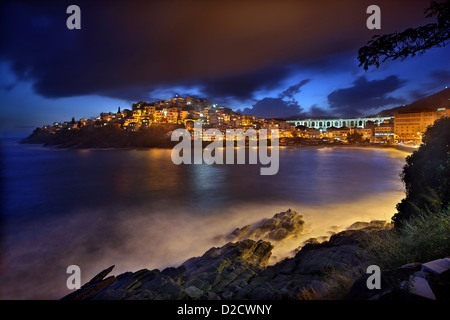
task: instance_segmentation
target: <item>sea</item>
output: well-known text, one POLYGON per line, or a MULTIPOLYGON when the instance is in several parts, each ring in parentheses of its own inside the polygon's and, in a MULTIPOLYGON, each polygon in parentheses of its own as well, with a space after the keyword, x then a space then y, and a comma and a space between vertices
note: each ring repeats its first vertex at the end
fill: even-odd
POLYGON ((404 188, 400 174, 409 153, 392 148, 346 147, 280 147, 278 172, 274 175, 260 175, 261 164, 174 164, 171 159, 171 149, 130 149, 116 150, 76 149, 68 150, 21 144, 14 140, 1 142, 0 299, 26 300, 59 299, 73 291, 66 286, 68 265, 80 266, 82 284, 88 281, 100 271, 114 265, 113 276, 124 272, 178 266, 191 257, 200 256, 211 247, 224 245, 217 242, 218 236, 226 234, 237 228, 272 217, 277 213, 292 209, 303 216, 305 227, 302 237, 275 250, 270 264, 290 256, 303 240, 313 237, 325 236, 344 229, 356 221, 389 220, 396 211, 395 206, 404 196, 404 188))

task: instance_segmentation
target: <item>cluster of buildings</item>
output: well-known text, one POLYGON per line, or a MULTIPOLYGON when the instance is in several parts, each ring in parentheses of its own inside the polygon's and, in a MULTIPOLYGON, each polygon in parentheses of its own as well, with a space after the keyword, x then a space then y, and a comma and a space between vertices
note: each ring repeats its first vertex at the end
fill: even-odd
POLYGON ((411 141, 411 142, 420 143, 422 139, 422 135, 425 131, 428 126, 433 124, 437 119, 444 117, 450 117, 450 109, 443 108, 439 108, 435 110, 425 110, 413 112, 400 112, 395 115, 394 122, 394 133, 398 140, 406 142, 411 141))
POLYGON ((401 111, 390 117, 372 117, 345 119, 318 119, 296 120, 288 120, 287 123, 293 123, 297 129, 301 128, 301 136, 308 138, 321 138, 346 141, 352 133, 358 133, 362 140, 377 143, 397 143, 420 144, 422 140, 422 136, 428 126, 432 125, 437 119, 450 116, 450 109, 441 108, 435 109, 428 109, 408 111, 401 111))
MULTIPOLYGON (((227 129, 268 129, 278 129, 280 138, 292 138, 299 137, 312 140, 334 142, 339 141, 346 142, 356 135, 359 141, 378 143, 404 143, 419 144, 427 127, 443 116, 450 116, 450 109, 441 108, 434 110, 421 110, 401 112, 389 117, 373 117, 338 119, 307 119, 297 120, 265 119, 236 113, 229 108, 218 106, 205 99, 198 99, 189 96, 185 98, 177 96, 169 100, 164 100, 150 103, 140 102, 132 105, 132 109, 126 109, 115 112, 102 113, 96 118, 74 120, 69 122, 57 123, 43 128, 54 132, 61 129, 72 130, 87 126, 97 127, 114 126, 129 131, 134 131, 154 125, 165 124, 179 125, 192 130, 196 121, 200 122, 204 131, 210 128, 220 129, 224 134, 227 129)), ((203 135, 204 140, 213 139, 207 135, 203 135)))
MULTIPOLYGON (((133 104, 131 109, 117 110, 117 112, 100 113, 97 118, 73 120, 71 122, 55 123, 51 126, 45 126, 44 129, 54 131, 62 129, 70 130, 77 129, 86 126, 96 127, 113 126, 129 131, 137 131, 142 128, 149 127, 153 125, 162 125, 166 124, 179 125, 188 129, 194 129, 194 122, 200 122, 204 131, 210 128, 220 129, 224 134, 227 129, 243 129, 244 131, 251 128, 256 130, 263 129, 279 129, 279 133, 280 137, 292 137, 295 130, 294 126, 281 119, 264 119, 246 115, 242 115, 228 108, 213 104, 207 100, 194 98, 189 96, 185 98, 177 96, 169 100, 164 100, 150 103, 144 102, 133 104)), ((212 138, 205 134, 202 139, 208 140, 212 138)))

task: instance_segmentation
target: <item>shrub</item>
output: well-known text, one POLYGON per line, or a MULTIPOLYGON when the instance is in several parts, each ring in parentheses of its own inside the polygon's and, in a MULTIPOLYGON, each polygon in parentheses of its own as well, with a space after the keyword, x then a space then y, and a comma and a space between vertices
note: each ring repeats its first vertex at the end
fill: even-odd
POLYGON ((387 269, 397 268, 405 264, 413 262, 420 262, 422 263, 450 255, 450 207, 435 213, 425 212, 416 215, 403 223, 401 227, 397 229, 386 230, 369 235, 366 244, 367 259, 371 260, 382 268, 387 269))
POLYGON ((394 215, 393 220, 395 227, 398 228, 405 222, 417 214, 436 212, 447 207, 450 203, 450 118, 445 117, 435 121, 434 126, 429 126, 423 136, 423 143, 418 150, 406 158, 406 163, 401 174, 406 190, 406 196, 397 206, 398 213, 394 215))

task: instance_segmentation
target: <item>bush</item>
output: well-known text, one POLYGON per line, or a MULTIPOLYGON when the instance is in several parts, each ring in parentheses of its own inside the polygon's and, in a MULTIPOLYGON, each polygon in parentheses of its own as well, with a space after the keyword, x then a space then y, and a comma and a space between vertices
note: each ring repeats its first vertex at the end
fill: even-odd
POLYGON ((423 136, 423 143, 418 150, 411 155, 407 157, 406 162, 401 175, 406 188, 406 196, 397 206, 398 213, 394 214, 393 221, 396 228, 400 227, 413 216, 424 213, 432 214, 446 208, 450 203, 450 118, 445 117, 436 121, 433 126, 429 126, 423 136))
POLYGON ((385 230, 381 232, 371 234, 366 243, 366 250, 369 260, 378 265, 383 269, 394 269, 408 263, 415 262, 423 263, 432 260, 445 257, 450 254, 450 207, 430 215, 428 212, 423 212, 411 218, 403 223, 401 227, 397 229, 385 230))
POLYGON ((327 270, 323 270, 323 278, 317 288, 313 287, 308 287, 296 296, 296 299, 301 300, 343 300, 354 283, 357 278, 362 277, 363 271, 356 267, 349 265, 347 267, 341 268, 328 268, 327 270))

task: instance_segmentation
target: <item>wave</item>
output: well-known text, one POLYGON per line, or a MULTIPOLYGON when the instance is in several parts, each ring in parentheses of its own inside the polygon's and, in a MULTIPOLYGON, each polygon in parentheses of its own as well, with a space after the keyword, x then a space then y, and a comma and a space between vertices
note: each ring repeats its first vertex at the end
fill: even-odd
POLYGON ((184 207, 175 207, 161 204, 150 211, 146 206, 104 208, 103 210, 78 210, 59 216, 26 223, 6 226, 4 234, 1 279, 2 285, 1 299, 59 299, 70 292, 66 286, 67 275, 66 268, 70 265, 78 265, 81 269, 81 282, 85 283, 101 270, 116 264, 114 271, 116 275, 129 271, 177 266, 192 257, 199 256, 213 246, 224 245, 216 237, 231 232, 236 228, 255 223, 265 218, 270 218, 276 213, 292 209, 303 215, 305 226, 301 236, 275 245, 270 263, 272 264, 286 257, 292 256, 295 249, 308 238, 324 236, 343 230, 356 221, 390 220, 395 211, 395 205, 404 195, 402 191, 395 192, 389 191, 342 202, 317 205, 303 205, 296 202, 263 204, 249 203, 214 209, 207 214, 199 214, 184 207))

